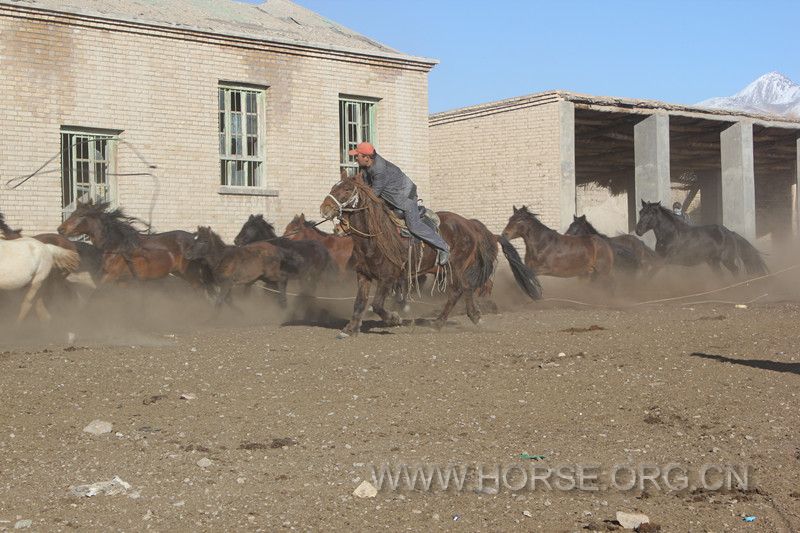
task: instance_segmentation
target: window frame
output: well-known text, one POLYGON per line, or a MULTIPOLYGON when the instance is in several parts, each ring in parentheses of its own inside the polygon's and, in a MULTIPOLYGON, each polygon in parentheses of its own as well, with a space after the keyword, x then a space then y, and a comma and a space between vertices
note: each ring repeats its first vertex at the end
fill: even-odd
POLYGON ((266 130, 266 87, 242 83, 220 81, 217 89, 218 151, 220 192, 231 194, 244 190, 258 191, 264 188, 266 181, 266 150, 265 146, 266 130), (240 153, 232 153, 232 138, 241 137, 240 153), (253 94, 255 98, 255 113, 248 113, 249 105, 248 94, 253 94), (248 140, 255 138, 256 148, 254 155, 248 155, 248 140), (234 135, 234 113, 240 114, 238 135, 234 135), (233 93, 239 93, 239 103, 238 110, 233 110, 233 93), (252 115, 256 123, 254 129, 250 125, 247 115, 252 115), (258 174, 253 176, 253 168, 248 165, 258 163, 258 174), (236 172, 243 172, 242 181, 236 180, 236 172), (242 165, 242 169, 234 171, 236 165, 242 165))
POLYGON ((60 130, 60 150, 62 218, 66 219, 74 210, 79 200, 106 201, 115 207, 118 201, 116 171, 118 142, 121 131, 72 126, 62 126, 60 130), (103 158, 98 158, 96 144, 98 140, 105 141, 103 158), (86 181, 80 181, 78 167, 80 163, 85 163, 86 181), (85 156, 80 152, 85 144, 86 149, 85 156), (101 172, 104 177, 103 181, 97 178, 101 172))
POLYGON ((377 145, 377 116, 379 99, 370 97, 340 94, 338 99, 339 105, 339 139, 340 169, 344 169, 351 175, 356 172, 358 165, 353 157, 348 154, 349 150, 353 149, 361 142, 369 142, 375 146, 377 145), (353 105, 357 115, 355 122, 348 120, 346 109, 349 105, 353 105), (351 138, 351 126, 355 126, 355 139, 351 138), (363 121, 365 114, 367 118, 367 124, 363 121))

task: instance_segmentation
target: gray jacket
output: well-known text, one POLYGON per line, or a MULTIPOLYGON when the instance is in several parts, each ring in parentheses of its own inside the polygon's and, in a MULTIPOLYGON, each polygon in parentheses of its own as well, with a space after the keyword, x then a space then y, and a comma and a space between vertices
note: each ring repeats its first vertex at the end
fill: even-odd
POLYGON ((391 204, 395 207, 402 209, 408 205, 410 199, 416 206, 417 196, 417 190, 416 186, 399 168, 376 153, 372 166, 365 171, 366 180, 372 187, 376 194, 391 204))

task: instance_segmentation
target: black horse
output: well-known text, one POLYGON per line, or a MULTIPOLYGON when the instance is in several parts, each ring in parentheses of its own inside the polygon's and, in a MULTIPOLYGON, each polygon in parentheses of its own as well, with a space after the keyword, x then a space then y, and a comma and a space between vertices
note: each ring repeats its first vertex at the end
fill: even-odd
MULTIPOLYGON (((301 291, 304 296, 312 296, 321 278, 329 276, 333 279, 338 274, 338 270, 327 248, 321 242, 310 240, 294 240, 276 235, 273 225, 267 222, 261 214, 249 216, 234 241, 237 246, 241 246, 260 241, 266 241, 281 249, 298 255, 301 259, 299 272, 295 274, 301 285, 301 291)), ((282 265, 282 269, 293 274, 296 267, 295 265, 282 265)))
POLYGON ((620 261, 615 261, 615 266, 626 272, 640 271, 652 274, 661 262, 654 251, 634 235, 623 234, 611 237, 601 233, 588 221, 585 215, 573 216, 573 220, 564 235, 598 235, 611 244, 620 261), (632 256, 636 260, 631 260, 632 256))
POLYGON ((698 226, 690 225, 658 202, 647 202, 641 200, 642 205, 635 233, 640 236, 652 229, 657 239, 656 252, 666 263, 687 266, 692 266, 705 262, 718 274, 722 273, 721 263, 736 277, 740 274, 740 262, 749 275, 763 275, 769 271, 759 251, 743 237, 720 224, 698 226))

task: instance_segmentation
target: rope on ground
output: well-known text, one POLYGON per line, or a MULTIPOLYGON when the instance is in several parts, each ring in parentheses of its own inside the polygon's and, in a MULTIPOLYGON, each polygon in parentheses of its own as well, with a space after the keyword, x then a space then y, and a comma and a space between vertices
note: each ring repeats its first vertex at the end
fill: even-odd
MULTIPOLYGON (((634 307, 651 304, 678 300, 720 292, 761 280, 777 276, 786 272, 800 268, 800 264, 796 264, 778 271, 746 280, 716 289, 674 297, 638 302, 631 304, 613 306, 579 301, 570 299, 556 298, 544 298, 539 302, 562 302, 591 307, 606 308, 634 307)), ((735 302, 719 300, 703 300, 705 301, 687 302, 686 305, 699 305, 709 303, 715 303, 735 305, 742 302, 735 302)), ((320 300, 343 301, 353 301, 356 297, 328 297, 312 295, 306 296, 320 300)), ((420 304, 430 306, 434 306, 439 305, 418 300, 408 299, 409 303, 420 304)), ((749 304, 768 296, 768 292, 743 303, 749 304)), ((264 286, 260 286, 263 290, 275 293, 279 293, 279 291, 264 286)), ((302 295, 296 293, 286 292, 287 296, 298 297, 302 295)))
MULTIPOLYGON (((545 298, 539 301, 563 302, 592 307, 605 308, 635 307, 652 304, 686 299, 726 291, 730 289, 749 284, 753 282, 777 276, 786 272, 800 268, 800 264, 796 264, 772 273, 767 274, 729 285, 719 288, 706 291, 679 296, 626 304, 622 304, 614 306, 603 304, 590 303, 567 299, 555 298, 545 298)), ((705 303, 723 303, 735 305, 741 302, 732 302, 716 300, 705 300, 707 301, 690 302, 685 305, 699 305, 705 303)), ((767 296, 768 293, 744 303, 748 304, 767 296)))

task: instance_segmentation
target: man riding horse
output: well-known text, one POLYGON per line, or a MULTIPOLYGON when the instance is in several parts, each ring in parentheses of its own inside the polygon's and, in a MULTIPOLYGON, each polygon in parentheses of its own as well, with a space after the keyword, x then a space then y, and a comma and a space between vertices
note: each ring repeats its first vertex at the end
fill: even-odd
POLYGON ((349 155, 354 156, 364 174, 367 183, 372 187, 376 194, 402 214, 409 232, 437 250, 437 263, 444 266, 449 260, 449 246, 437 231, 423 221, 418 204, 416 185, 398 167, 377 154, 372 144, 363 141, 353 150, 349 150, 349 155))

